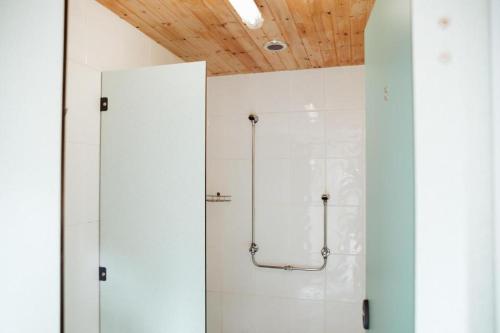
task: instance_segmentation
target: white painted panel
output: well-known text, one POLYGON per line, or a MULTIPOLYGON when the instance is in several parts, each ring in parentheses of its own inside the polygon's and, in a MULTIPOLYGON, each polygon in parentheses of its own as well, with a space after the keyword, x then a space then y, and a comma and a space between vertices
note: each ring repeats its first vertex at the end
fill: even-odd
POLYGON ((0 4, 0 210, 0 260, 1 264, 0 285, 0 331, 8 333, 59 332, 60 325, 60 231, 61 135, 64 27, 64 0, 35 1, 2 0, 0 4))
POLYGON ((491 0, 491 14, 490 19, 491 24, 490 29, 491 33, 490 38, 492 45, 491 53, 492 65, 492 101, 493 125, 494 173, 494 188, 495 238, 496 255, 495 262, 495 278, 496 302, 495 306, 496 314, 496 332, 500 332, 500 252, 500 0, 491 0))
POLYGON ((64 327, 66 332, 71 333, 87 333, 99 331, 99 284, 96 265, 99 261, 99 223, 95 221, 93 222, 87 222, 65 226, 65 273, 64 277, 65 305, 64 327))
POLYGON ((102 94, 109 99, 109 109, 101 115, 101 194, 100 198, 101 228, 101 265, 108 268, 108 280, 101 283, 101 333, 143 333, 174 332, 199 333, 205 332, 205 63, 200 62, 103 73, 102 94))
POLYGON ((492 169, 490 91, 490 45, 489 32, 490 0, 446 0, 442 1, 421 0, 412 2, 414 78, 416 187, 416 333, 440 333, 444 332, 465 333, 474 332, 489 333, 493 331, 492 212, 492 169))

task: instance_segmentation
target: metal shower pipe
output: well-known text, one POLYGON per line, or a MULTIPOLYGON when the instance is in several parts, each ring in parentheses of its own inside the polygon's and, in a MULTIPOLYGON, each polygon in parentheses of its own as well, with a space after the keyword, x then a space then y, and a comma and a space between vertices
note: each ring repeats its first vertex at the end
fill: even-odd
POLYGON ((251 197, 252 205, 251 220, 252 224, 251 237, 251 242, 249 250, 254 265, 261 268, 280 269, 290 271, 298 270, 299 271, 321 271, 326 267, 329 254, 330 256, 330 251, 327 245, 327 203, 329 198, 329 194, 323 194, 321 198, 323 202, 324 220, 324 224, 323 228, 324 232, 323 239, 323 246, 321 250, 321 254, 323 258, 323 263, 319 266, 297 266, 291 265, 263 264, 258 262, 255 257, 259 249, 259 248, 255 240, 255 131, 256 125, 259 120, 258 115, 252 114, 248 117, 252 125, 252 180, 251 197))

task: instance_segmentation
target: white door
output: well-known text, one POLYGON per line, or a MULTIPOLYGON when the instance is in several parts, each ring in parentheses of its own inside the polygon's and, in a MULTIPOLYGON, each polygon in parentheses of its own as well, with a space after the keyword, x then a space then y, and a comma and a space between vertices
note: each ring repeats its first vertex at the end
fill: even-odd
POLYGON ((206 71, 204 62, 199 62, 102 73, 102 96, 108 98, 108 110, 101 112, 100 264, 107 269, 106 281, 101 281, 101 333, 205 333, 205 93, 206 71))

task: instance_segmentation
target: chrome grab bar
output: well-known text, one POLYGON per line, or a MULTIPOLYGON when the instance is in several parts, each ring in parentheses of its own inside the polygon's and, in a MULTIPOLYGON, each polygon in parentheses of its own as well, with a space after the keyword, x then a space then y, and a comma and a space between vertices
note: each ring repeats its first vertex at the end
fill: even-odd
POLYGON ((251 238, 251 242, 249 250, 254 265, 261 268, 280 269, 290 271, 322 271, 326 266, 328 257, 330 254, 330 250, 327 245, 327 203, 329 198, 329 194, 323 194, 321 198, 323 202, 324 220, 324 225, 323 246, 321 250, 321 254, 323 258, 323 263, 319 266, 299 266, 287 265, 263 264, 258 262, 255 257, 259 249, 259 248, 255 240, 255 128, 259 119, 257 115, 252 114, 248 117, 252 124, 252 183, 251 194, 252 208, 251 217, 252 223, 251 238))

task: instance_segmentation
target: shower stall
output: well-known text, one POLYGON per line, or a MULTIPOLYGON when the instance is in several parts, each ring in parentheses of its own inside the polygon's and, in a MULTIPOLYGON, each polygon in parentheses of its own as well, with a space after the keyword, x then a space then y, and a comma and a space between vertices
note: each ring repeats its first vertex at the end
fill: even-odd
POLYGON ((364 66, 217 77, 208 78, 207 85, 207 333, 281 332, 285 333, 362 332, 362 304, 365 294, 364 145, 364 66))

